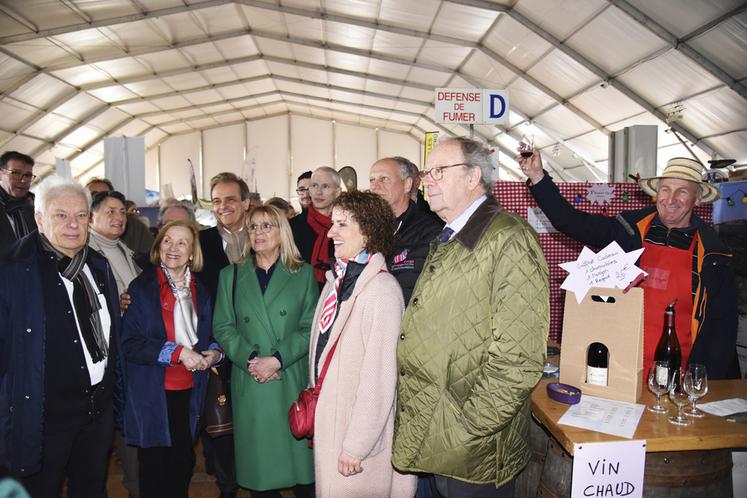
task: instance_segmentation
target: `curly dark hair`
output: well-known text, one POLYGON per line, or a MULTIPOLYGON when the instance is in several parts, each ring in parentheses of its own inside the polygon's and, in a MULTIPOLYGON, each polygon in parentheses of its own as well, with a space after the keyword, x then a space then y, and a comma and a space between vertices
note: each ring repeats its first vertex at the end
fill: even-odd
POLYGON ((367 241, 365 249, 370 253, 380 252, 387 258, 393 253, 395 242, 394 235, 396 224, 394 215, 388 203, 377 194, 367 191, 354 190, 349 192, 344 192, 333 202, 332 207, 338 207, 352 214, 359 226, 363 235, 367 241))

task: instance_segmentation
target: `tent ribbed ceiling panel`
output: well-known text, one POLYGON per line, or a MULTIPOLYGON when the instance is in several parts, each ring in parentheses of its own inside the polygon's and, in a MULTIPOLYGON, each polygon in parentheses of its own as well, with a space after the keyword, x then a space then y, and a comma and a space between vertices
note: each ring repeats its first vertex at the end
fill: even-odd
POLYGON ((534 135, 552 171, 562 180, 600 180, 606 176, 609 133, 630 125, 651 124, 659 126, 659 163, 688 151, 667 128, 677 130, 701 160, 730 157, 747 163, 747 6, 740 0, 282 0, 0 0, 0 114, 0 148, 21 150, 36 158, 42 175, 52 169, 55 157, 70 159, 75 175, 101 162, 105 135, 144 135, 147 148, 155 147, 169 137, 287 113, 406 133, 421 141, 427 131, 468 135, 468 127, 434 122, 434 87, 506 88, 510 93, 511 108, 508 126, 475 126, 476 135, 496 146, 505 169, 516 173, 513 151, 522 135, 534 135))

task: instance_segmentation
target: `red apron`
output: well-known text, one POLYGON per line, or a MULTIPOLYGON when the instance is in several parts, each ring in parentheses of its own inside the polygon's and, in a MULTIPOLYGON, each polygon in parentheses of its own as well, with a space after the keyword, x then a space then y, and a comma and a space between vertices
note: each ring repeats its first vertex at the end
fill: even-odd
POLYGON ((655 351, 663 331, 665 307, 677 298, 675 309, 675 326, 682 354, 682 368, 686 365, 692 347, 691 326, 691 319, 693 303, 692 292, 692 264, 693 252, 697 239, 696 234, 688 251, 645 242, 639 266, 649 274, 641 285, 644 289, 644 336, 643 381, 646 386, 649 368, 652 367, 655 351))

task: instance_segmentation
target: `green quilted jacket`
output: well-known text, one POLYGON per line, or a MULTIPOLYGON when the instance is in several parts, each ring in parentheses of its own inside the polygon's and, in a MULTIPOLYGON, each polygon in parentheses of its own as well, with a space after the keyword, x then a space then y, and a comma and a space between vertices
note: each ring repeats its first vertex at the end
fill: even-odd
POLYGON ((488 198, 475 212, 461 231, 448 243, 432 246, 405 313, 397 354, 399 374, 393 465, 401 471, 434 473, 473 483, 494 483, 499 487, 516 475, 528 462, 527 438, 530 419, 529 395, 540 379, 545 359, 550 314, 547 265, 535 233, 524 220, 501 209, 493 198, 488 198))

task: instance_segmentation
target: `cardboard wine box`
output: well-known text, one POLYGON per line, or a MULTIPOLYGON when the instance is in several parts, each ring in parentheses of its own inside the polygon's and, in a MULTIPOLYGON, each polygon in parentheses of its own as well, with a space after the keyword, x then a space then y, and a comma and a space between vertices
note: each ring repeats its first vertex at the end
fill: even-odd
POLYGON ((560 382, 579 387, 583 394, 627 402, 637 402, 642 392, 643 334, 643 288, 634 288, 624 294, 620 289, 591 288, 579 305, 574 294, 566 291, 560 362, 560 382), (608 370, 608 385, 604 387, 586 383, 587 354, 589 345, 595 342, 601 342, 607 346, 609 355, 608 370))

